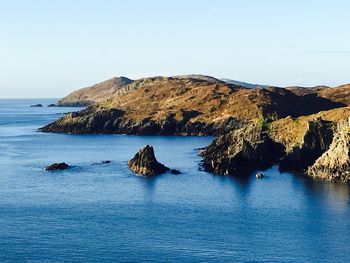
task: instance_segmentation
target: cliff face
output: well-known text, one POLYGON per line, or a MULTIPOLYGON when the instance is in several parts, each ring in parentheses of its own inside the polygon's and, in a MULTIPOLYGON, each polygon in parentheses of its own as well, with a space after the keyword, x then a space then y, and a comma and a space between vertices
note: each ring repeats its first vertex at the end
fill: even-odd
POLYGON ((111 97, 121 88, 133 82, 134 81, 125 77, 116 77, 94 85, 89 87, 83 88, 76 91, 61 99, 57 104, 57 106, 88 106, 99 102, 107 98, 111 97))
POLYGON ((284 150, 283 145, 272 141, 268 134, 268 132, 261 123, 253 123, 221 136, 214 140, 212 144, 207 147, 201 154, 204 158, 203 165, 206 170, 212 172, 219 174, 230 175, 244 173, 254 169, 265 169, 271 166, 283 156, 284 150))
POLYGON ((291 150, 286 152, 286 155, 283 159, 279 164, 280 170, 299 171, 304 171, 308 167, 314 163, 316 159, 322 155, 329 147, 331 143, 333 135, 333 122, 325 121, 321 119, 317 119, 307 123, 307 126, 304 134, 303 139, 298 146, 293 147, 291 150))
POLYGON ((307 174, 315 178, 335 182, 350 182, 350 122, 343 122, 340 124, 338 124, 333 140, 328 150, 322 154, 311 167, 308 167, 307 174))
POLYGON ((342 106, 343 105, 314 95, 298 96, 291 92, 282 88, 248 89, 218 81, 214 79, 181 76, 171 78, 159 77, 137 80, 119 89, 110 99, 102 101, 87 109, 75 114, 71 114, 41 129, 47 132, 90 133, 112 133, 157 135, 161 134, 172 135, 215 135, 230 131, 243 123, 266 118, 274 120, 288 116, 296 117, 342 106))

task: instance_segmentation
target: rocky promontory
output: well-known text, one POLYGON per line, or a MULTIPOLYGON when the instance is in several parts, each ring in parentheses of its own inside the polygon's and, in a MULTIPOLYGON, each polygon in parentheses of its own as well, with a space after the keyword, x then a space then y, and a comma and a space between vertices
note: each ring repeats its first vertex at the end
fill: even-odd
POLYGON ((147 145, 142 148, 135 155, 132 159, 128 161, 128 165, 131 170, 137 174, 138 174, 146 176, 153 176, 161 174, 171 170, 169 168, 162 164, 158 162, 155 156, 153 147, 149 145, 147 145))
POLYGON ((289 116, 295 117, 317 113, 323 110, 327 110, 343 106, 341 102, 336 102, 311 94, 300 96, 286 89, 273 87, 253 89, 245 88, 214 79, 185 76, 179 77, 159 77, 140 79, 122 87, 111 97, 77 113, 72 113, 40 129, 46 132, 55 132, 79 134, 102 133, 117 134, 154 135, 216 135, 230 132, 238 127, 243 123, 248 123, 253 120, 264 119, 275 120, 289 116))

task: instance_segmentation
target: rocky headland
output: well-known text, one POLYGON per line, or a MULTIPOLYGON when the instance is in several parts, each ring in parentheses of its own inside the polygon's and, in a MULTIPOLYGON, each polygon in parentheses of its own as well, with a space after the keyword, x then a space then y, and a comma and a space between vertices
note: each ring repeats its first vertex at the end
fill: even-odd
POLYGON ((69 114, 58 120, 42 128, 42 131, 81 134, 97 134, 101 133, 114 134, 159 135, 217 135, 232 131, 244 123, 259 119, 266 119, 275 120, 289 116, 295 117, 312 114, 322 111, 344 106, 344 104, 320 97, 315 94, 300 96, 286 89, 273 87, 260 89, 245 88, 214 79, 180 76, 182 77, 158 77, 136 80, 120 89, 111 97, 101 102, 95 104, 79 112, 69 114))
POLYGON ((341 137, 336 127, 350 116, 350 84, 333 88, 321 86, 311 88, 295 87, 282 88, 265 86, 257 86, 257 88, 248 88, 211 77, 196 75, 186 75, 187 76, 145 78, 137 80, 114 79, 117 84, 110 80, 103 84, 99 84, 69 96, 60 101, 59 105, 68 105, 63 102, 89 106, 81 111, 68 114, 56 121, 42 128, 43 132, 53 132, 77 134, 101 134, 166 135, 211 135, 216 137, 212 143, 202 151, 204 169, 208 171, 225 175, 233 175, 247 172, 256 169, 265 169, 275 164, 279 164, 281 170, 304 172, 311 176, 333 181, 347 181, 343 175, 329 176, 330 171, 339 170, 342 175, 345 168, 335 165, 336 161, 332 161, 332 170, 325 169, 330 150, 345 154, 348 144, 340 143, 346 136, 341 137), (82 94, 87 91, 84 96, 75 94, 82 94), (101 87, 115 87, 110 89, 101 87))

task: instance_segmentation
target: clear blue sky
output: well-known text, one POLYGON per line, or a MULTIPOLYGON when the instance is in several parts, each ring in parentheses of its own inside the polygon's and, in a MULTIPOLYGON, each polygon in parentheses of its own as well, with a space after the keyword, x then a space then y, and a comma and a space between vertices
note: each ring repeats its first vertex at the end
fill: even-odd
POLYGON ((169 75, 198 73, 262 84, 281 85, 315 85, 319 84, 336 85, 350 82, 350 0, 245 0, 237 1, 155 0, 126 0, 122 1, 92 0, 0 0, 0 97, 61 97, 78 88, 96 83, 112 77, 121 75, 133 78, 158 75, 169 75))

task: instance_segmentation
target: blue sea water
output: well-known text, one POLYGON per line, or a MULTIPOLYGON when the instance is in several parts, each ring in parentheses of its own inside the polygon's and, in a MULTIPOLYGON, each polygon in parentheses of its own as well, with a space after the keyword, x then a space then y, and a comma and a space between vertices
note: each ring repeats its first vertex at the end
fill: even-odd
POLYGON ((210 144, 212 137, 153 137, 110 135, 77 135, 49 134, 37 132, 38 128, 56 119, 66 112, 77 110, 70 108, 30 108, 29 105, 40 103, 47 105, 56 100, 33 99, 29 100, 0 100, 0 262, 313 262, 350 262, 350 194, 349 185, 313 181, 302 176, 289 173, 281 173, 274 167, 265 172, 266 177, 262 180, 257 180, 254 175, 243 178, 217 176, 199 170, 200 159, 195 149, 210 144), (127 167, 127 161, 145 144, 153 144, 158 159, 165 164, 182 171, 181 175, 166 174, 153 178, 136 177, 127 167), (64 161, 69 163, 73 168, 60 172, 44 172, 43 167, 48 164, 64 161), (111 160, 111 164, 100 164, 104 160, 111 160))

